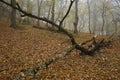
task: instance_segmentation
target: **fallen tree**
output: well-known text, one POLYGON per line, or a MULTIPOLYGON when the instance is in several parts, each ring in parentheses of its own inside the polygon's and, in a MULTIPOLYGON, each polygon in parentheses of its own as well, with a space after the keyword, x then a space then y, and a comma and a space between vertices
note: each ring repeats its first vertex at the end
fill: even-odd
POLYGON ((46 22, 50 24, 55 26, 59 31, 63 33, 67 36, 69 37, 71 43, 71 47, 65 51, 61 54, 59 54, 42 63, 32 70, 28 71, 26 71, 22 74, 15 78, 14 80, 20 80, 22 78, 32 74, 34 75, 34 79, 37 73, 41 68, 46 67, 46 68, 52 63, 58 60, 59 59, 63 58, 64 57, 69 54, 70 54, 71 51, 75 49, 79 51, 80 53, 81 55, 81 53, 85 55, 88 55, 93 56, 95 53, 96 52, 100 53, 99 52, 102 47, 105 47, 110 44, 110 41, 107 41, 103 39, 99 41, 96 41, 96 36, 95 36, 91 39, 84 42, 80 44, 77 43, 74 38, 73 35, 66 30, 61 27, 62 25, 62 24, 69 13, 73 3, 74 3, 75 0, 70 0, 70 4, 68 9, 65 15, 61 21, 60 21, 59 25, 55 23, 50 20, 47 19, 43 17, 39 17, 34 15, 30 13, 25 12, 27 11, 22 10, 20 6, 19 5, 18 3, 17 6, 13 6, 9 3, 3 0, 0 0, 0 2, 1 2, 17 10, 23 14, 23 15, 20 16, 24 17, 22 16, 27 16, 32 18, 41 20, 46 22), (91 42, 92 42, 92 43, 88 49, 87 49, 83 46, 85 45, 90 42, 91 42))

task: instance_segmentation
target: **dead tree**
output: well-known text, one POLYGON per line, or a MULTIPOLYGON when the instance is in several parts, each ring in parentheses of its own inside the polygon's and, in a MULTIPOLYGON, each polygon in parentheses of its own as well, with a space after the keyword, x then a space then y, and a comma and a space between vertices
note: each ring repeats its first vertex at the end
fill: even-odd
POLYGON ((13 80, 20 80, 22 78, 32 74, 34 75, 34 79, 37 73, 41 68, 46 67, 46 69, 49 65, 57 60, 62 58, 65 57, 65 56, 71 54, 69 53, 75 49, 78 50, 82 53, 86 55, 90 55, 90 56, 94 55, 95 52, 99 52, 99 50, 103 47, 107 46, 110 42, 109 41, 105 41, 103 38, 101 41, 96 41, 96 36, 95 36, 90 40, 88 40, 80 44, 77 43, 74 38, 72 34, 68 32, 66 31, 68 30, 63 29, 61 26, 63 22, 69 13, 73 3, 74 3, 75 0, 70 0, 70 4, 68 9, 65 15, 62 20, 61 20, 59 25, 52 21, 48 19, 41 17, 36 16, 30 13, 28 13, 20 8, 20 6, 16 7, 17 6, 12 6, 11 4, 6 2, 7 1, 1 0, 0 1, 1 2, 17 10, 22 13, 24 14, 21 16, 27 16, 38 20, 38 19, 46 22, 52 25, 53 25, 64 34, 69 37, 71 43, 71 47, 65 51, 61 54, 56 55, 48 60, 42 63, 36 67, 32 70, 24 72, 22 75, 20 75, 13 80), (83 45, 85 45, 90 42, 92 41, 91 47, 88 48, 90 49, 86 49, 83 45))

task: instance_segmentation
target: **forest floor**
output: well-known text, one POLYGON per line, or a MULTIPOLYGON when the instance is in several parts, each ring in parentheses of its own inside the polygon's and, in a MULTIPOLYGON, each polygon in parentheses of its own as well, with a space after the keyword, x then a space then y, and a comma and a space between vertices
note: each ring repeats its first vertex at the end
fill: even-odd
MULTIPOLYGON (((10 28, 8 23, 6 22, 1 22, 0 20, 0 80, 11 80, 22 73, 19 72, 23 69, 29 70, 34 68, 36 66, 52 57, 56 54, 59 54, 65 50, 70 47, 70 42, 66 43, 62 44, 60 44, 69 38, 65 36, 65 35, 45 30, 42 30, 34 28, 33 29, 31 25, 20 25, 24 27, 23 28, 17 29, 10 28)), ((39 71, 37 75, 37 80, 119 80, 120 78, 120 38, 114 38, 114 40, 111 45, 111 46, 107 48, 103 48, 101 51, 103 55, 106 60, 104 62, 97 54, 94 56, 79 55, 79 54, 80 53, 75 50, 71 52, 71 54, 51 64, 47 70, 44 68, 39 71)), ((78 35, 74 35, 75 39, 80 43, 81 43, 93 37, 94 36, 86 33, 79 33, 78 35)), ((21 80, 32 80, 33 76, 29 76, 21 80)), ((99 39, 103 38, 107 39, 107 37, 105 36, 98 36, 99 39)))

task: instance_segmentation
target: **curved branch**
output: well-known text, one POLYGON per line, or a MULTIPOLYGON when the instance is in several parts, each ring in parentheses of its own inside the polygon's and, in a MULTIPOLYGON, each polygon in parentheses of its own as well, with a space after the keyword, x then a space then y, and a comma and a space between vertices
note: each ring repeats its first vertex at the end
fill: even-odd
MULTIPOLYGON (((20 8, 20 5, 19 7, 13 6, 9 3, 5 2, 7 1, 1 0, 0 1, 1 2, 15 9, 24 14, 24 16, 28 16, 35 19, 41 20, 53 25, 57 28, 60 29, 58 28, 62 26, 60 25, 59 25, 50 20, 49 20, 45 18, 36 16, 30 13, 28 13, 20 8)), ((61 32, 62 32, 70 38, 71 42, 73 45, 76 44, 75 40, 72 34, 67 32, 65 29, 61 28, 61 32)), ((72 0, 70 4, 69 8, 66 14, 62 20, 61 23, 62 25, 62 23, 67 16, 69 12, 74 1, 75 0, 72 0)))
POLYGON ((13 6, 9 3, 5 2, 7 1, 1 0, 0 1, 1 2, 17 10, 22 13, 23 13, 23 16, 27 16, 32 18, 41 20, 53 25, 57 28, 59 29, 59 27, 61 32, 62 32, 69 37, 72 44, 72 47, 67 50, 61 54, 59 54, 55 56, 48 60, 49 61, 44 62, 35 68, 35 69, 25 72, 24 75, 21 75, 14 79, 15 80, 19 80, 24 77, 32 74, 36 74, 40 69, 46 66, 46 67, 51 64, 51 63, 56 61, 57 60, 62 58, 69 54, 73 49, 76 49, 82 52, 86 55, 94 55, 92 54, 96 51, 100 51, 98 50, 105 45, 107 45, 105 41, 104 43, 104 40, 102 40, 99 42, 95 42, 94 47, 93 46, 91 50, 89 50, 87 49, 82 46, 91 41, 93 41, 96 39, 89 40, 81 44, 82 45, 77 44, 72 34, 66 31, 65 29, 61 28, 60 29, 61 25, 69 13, 73 3, 75 0, 71 0, 71 2, 69 8, 67 12, 61 21, 59 25, 55 23, 54 22, 49 20, 45 18, 36 16, 30 13, 28 13, 20 8, 21 7, 17 6, 19 7, 13 6))
POLYGON ((65 15, 61 21, 60 22, 59 27, 59 31, 60 31, 62 27, 61 26, 63 22, 68 15, 71 9, 72 5, 75 0, 71 0, 71 2, 67 11, 65 15))

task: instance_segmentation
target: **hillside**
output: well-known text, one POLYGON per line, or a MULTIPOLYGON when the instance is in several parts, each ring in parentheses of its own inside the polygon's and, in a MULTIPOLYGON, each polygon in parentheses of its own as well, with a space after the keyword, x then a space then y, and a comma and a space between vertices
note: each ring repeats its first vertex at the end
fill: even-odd
MULTIPOLYGON (((23 69, 27 69, 26 70, 32 69, 36 66, 52 57, 56 54, 58 54, 70 47, 69 43, 60 44, 63 42, 68 39, 65 35, 45 30, 35 29, 34 27, 33 29, 31 25, 25 25, 20 29, 15 30, 9 27, 9 24, 5 24, 8 22, 0 22, 0 80, 10 80, 22 73, 19 72, 23 69)), ((74 51, 69 55, 55 62, 49 66, 48 70, 44 69, 41 69, 37 75, 37 79, 40 80, 119 80, 120 74, 120 38, 114 38, 112 43, 110 47, 104 48, 101 51, 106 60, 104 62, 97 54, 94 56, 86 56, 79 55, 79 52, 75 51, 74 51)), ((76 40, 80 43, 94 36, 86 33, 79 33, 78 35, 74 35, 76 40)), ((33 76, 29 76, 22 80, 32 80, 33 76)), ((108 38, 105 36, 98 36, 99 39, 104 38, 108 38)))

